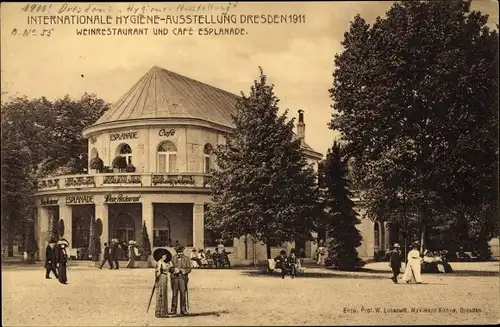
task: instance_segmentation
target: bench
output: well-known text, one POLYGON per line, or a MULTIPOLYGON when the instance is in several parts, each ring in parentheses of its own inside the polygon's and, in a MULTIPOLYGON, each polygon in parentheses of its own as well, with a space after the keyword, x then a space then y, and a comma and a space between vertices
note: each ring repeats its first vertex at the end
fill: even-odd
MULTIPOLYGON (((265 260, 260 260, 258 264, 259 270, 265 272, 277 273, 281 273, 281 268, 277 268, 274 259, 269 259, 265 260)), ((298 258, 297 271, 299 273, 305 273, 306 268, 302 266, 302 260, 298 258)))

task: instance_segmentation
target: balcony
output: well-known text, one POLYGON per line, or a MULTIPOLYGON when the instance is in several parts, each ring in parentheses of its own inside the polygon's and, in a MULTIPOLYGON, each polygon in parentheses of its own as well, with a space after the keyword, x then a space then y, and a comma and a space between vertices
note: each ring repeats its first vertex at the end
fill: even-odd
POLYGON ((168 188, 210 188, 211 176, 200 173, 108 173, 104 174, 69 175, 44 178, 37 181, 37 192, 56 190, 70 190, 77 189, 115 187, 121 187, 168 188))

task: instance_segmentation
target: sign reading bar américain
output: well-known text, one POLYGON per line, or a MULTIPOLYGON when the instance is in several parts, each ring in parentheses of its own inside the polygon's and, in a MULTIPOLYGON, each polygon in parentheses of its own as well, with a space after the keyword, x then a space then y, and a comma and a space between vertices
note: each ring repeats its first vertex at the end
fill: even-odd
POLYGON ((59 199, 57 198, 42 198, 41 201, 41 206, 47 206, 58 205, 59 203, 59 199))

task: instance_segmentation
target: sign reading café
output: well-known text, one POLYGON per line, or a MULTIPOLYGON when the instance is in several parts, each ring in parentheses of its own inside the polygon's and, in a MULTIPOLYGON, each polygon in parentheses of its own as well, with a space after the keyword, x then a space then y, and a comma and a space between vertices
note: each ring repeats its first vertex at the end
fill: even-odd
POLYGON ((104 196, 104 202, 107 203, 136 203, 140 202, 141 195, 136 195, 132 196, 121 194, 111 194, 111 193, 104 196))

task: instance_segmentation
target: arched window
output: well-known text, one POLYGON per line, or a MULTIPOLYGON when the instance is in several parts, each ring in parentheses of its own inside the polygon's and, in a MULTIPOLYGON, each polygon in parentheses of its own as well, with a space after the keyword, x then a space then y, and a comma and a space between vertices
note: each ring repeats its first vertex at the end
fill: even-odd
POLYGON ((125 157, 128 165, 132 165, 132 151, 131 147, 127 144, 123 144, 118 147, 118 155, 125 157))
POLYGON ((119 213, 111 219, 112 238, 117 238, 120 242, 124 242, 128 243, 131 240, 135 240, 135 227, 134 220, 129 214, 125 213, 119 213))
POLYGON ((176 154, 177 150, 175 145, 169 141, 165 141, 159 145, 157 153, 157 172, 176 172, 176 154))
POLYGON ((203 173, 208 174, 209 174, 212 168, 211 163, 211 156, 213 152, 213 148, 211 144, 207 143, 204 147, 204 153, 203 157, 204 157, 203 163, 204 163, 203 169, 203 173))

